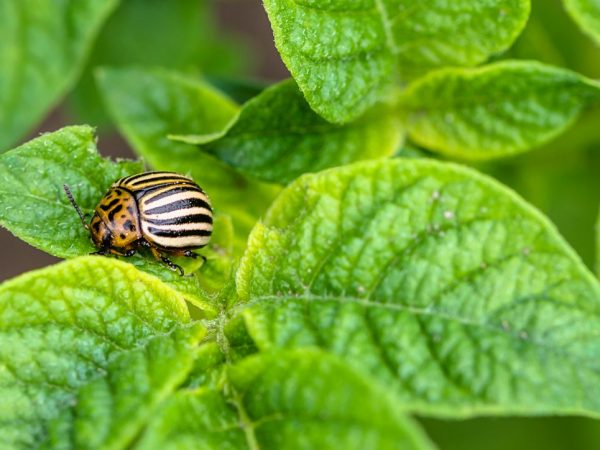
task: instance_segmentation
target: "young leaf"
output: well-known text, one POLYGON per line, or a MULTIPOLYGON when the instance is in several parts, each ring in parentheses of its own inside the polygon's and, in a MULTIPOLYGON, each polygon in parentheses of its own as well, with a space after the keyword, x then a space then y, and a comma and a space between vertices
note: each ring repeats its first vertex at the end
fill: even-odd
POLYGON ((71 257, 86 254, 95 250, 89 238, 89 232, 84 229, 76 212, 70 204, 63 189, 63 183, 70 187, 78 203, 86 214, 92 211, 114 181, 122 177, 144 170, 140 162, 124 161, 114 163, 99 156, 96 150, 94 130, 87 126, 74 126, 64 128, 56 132, 43 135, 19 147, 0 156, 0 177, 3 181, 0 186, 0 224, 18 237, 38 248, 59 257, 71 257))
POLYGON ((213 89, 197 80, 174 72, 160 69, 106 69, 99 72, 98 80, 110 112, 121 130, 135 150, 155 168, 191 174, 210 196, 216 213, 225 213, 233 218, 235 231, 240 238, 236 245, 241 248, 249 230, 270 203, 278 190, 272 187, 247 180, 222 163, 191 145, 173 142, 167 138, 167 134, 208 134, 221 132, 237 113, 238 108, 228 99, 213 89))
POLYGON ((283 192, 264 219, 253 231, 237 274, 237 307, 245 310, 247 328, 261 350, 273 347, 320 346, 344 357, 357 369, 369 372, 398 393, 403 402, 421 413, 456 416, 486 412, 505 413, 600 413, 600 286, 546 218, 507 189, 492 180, 460 166, 419 159, 363 163, 300 178, 283 192))
POLYGON ((565 8, 572 18, 581 28, 584 32, 590 36, 596 43, 600 44, 600 4, 595 0, 563 0, 565 8))
POLYGON ((265 0, 265 5, 273 30, 276 45, 285 63, 314 110, 331 122, 347 122, 358 117, 370 107, 385 96, 398 74, 404 78, 437 67, 451 65, 474 65, 507 48, 514 40, 524 26, 529 13, 529 0, 470 0, 415 2, 404 0, 333 0, 323 3, 306 0, 265 0))
POLYGON ((433 447, 414 424, 403 417, 386 392, 377 388, 365 378, 334 357, 315 350, 296 350, 251 357, 230 368, 228 372, 229 384, 224 393, 205 388, 194 391, 182 391, 172 398, 150 424, 135 450, 194 448, 248 449, 382 449, 432 449, 433 447))
POLYGON ((50 0, 0 0, 0 15, 2 22, 0 29, 0 140, 0 152, 6 150, 35 125, 52 106, 74 83, 80 72, 95 37, 101 25, 117 4, 119 0, 84 0, 61 2, 50 0))
POLYGON ((573 123, 583 109, 600 100, 600 84, 584 78, 576 73, 530 61, 506 61, 474 69, 446 69, 431 73, 412 84, 401 96, 400 105, 410 137, 424 147, 447 155, 470 160, 485 160, 520 153, 548 141, 563 131, 573 123))
POLYGON ((0 448, 34 448, 45 440, 60 439, 66 427, 75 426, 76 436, 86 440, 131 438, 138 423, 147 412, 140 411, 152 406, 179 383, 191 368, 190 346, 202 337, 202 329, 195 328, 187 332, 174 332, 190 320, 184 299, 179 294, 156 279, 137 270, 130 265, 101 257, 82 257, 22 276, 0 285, 0 396, 3 400, 0 424, 0 448), (71 414, 68 409, 76 404, 81 414, 71 414), (51 421, 58 421, 48 430, 51 421))
POLYGON ((235 121, 219 134, 192 136, 173 136, 177 140, 193 144, 204 144, 203 148, 228 164, 256 178, 270 182, 286 184, 305 173, 319 171, 333 166, 342 165, 358 160, 380 158, 392 155, 400 144, 402 133, 398 119, 383 107, 377 108, 355 122, 342 126, 328 123, 312 111, 293 80, 286 80, 267 89, 244 105, 235 121))

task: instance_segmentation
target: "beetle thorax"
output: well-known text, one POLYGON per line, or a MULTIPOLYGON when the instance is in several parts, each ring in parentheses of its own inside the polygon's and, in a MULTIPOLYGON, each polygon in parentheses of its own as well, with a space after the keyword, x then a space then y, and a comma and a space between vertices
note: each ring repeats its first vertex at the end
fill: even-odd
POLYGON ((136 247, 142 237, 139 225, 139 215, 136 200, 128 191, 118 188, 111 188, 100 202, 96 208, 90 224, 90 229, 93 242, 99 249, 110 250, 125 251, 136 247))

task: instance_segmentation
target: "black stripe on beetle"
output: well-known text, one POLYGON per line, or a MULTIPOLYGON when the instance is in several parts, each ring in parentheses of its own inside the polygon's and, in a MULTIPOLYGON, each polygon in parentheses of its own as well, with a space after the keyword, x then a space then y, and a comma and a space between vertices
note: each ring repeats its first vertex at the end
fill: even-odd
POLYGON ((213 223, 212 216, 205 214, 193 214, 167 219, 162 219, 146 218, 145 221, 150 224, 157 225, 170 225, 191 224, 195 223, 202 224, 206 223, 211 224, 213 223))
POLYGON ((170 203, 146 210, 144 214, 149 215, 167 213, 180 210, 187 209, 194 207, 199 207, 204 208, 211 211, 210 205, 205 201, 199 198, 195 197, 192 197, 184 199, 175 201, 170 203))
POLYGON ((149 232, 157 236, 162 237, 173 237, 196 236, 205 237, 212 235, 212 230, 198 229, 183 229, 179 230, 160 229, 149 226, 148 228, 149 232))
POLYGON ((203 197, 204 193, 201 191, 196 189, 195 187, 181 186, 173 186, 172 188, 168 188, 164 191, 159 193, 155 193, 148 199, 143 201, 147 204, 150 204, 162 199, 181 193, 192 192, 199 194, 203 197))
POLYGON ((128 183, 133 187, 148 183, 162 182, 159 184, 168 184, 168 182, 177 183, 191 183, 190 179, 183 177, 179 177, 177 178, 169 176, 164 176, 148 179, 141 179, 133 181, 128 183))

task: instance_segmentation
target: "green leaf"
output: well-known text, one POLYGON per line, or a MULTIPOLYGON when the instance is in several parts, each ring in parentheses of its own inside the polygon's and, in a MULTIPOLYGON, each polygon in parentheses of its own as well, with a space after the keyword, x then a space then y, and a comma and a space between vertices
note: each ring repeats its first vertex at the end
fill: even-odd
POLYGON ((316 350, 297 350, 288 352, 260 355, 246 359, 228 370, 228 384, 223 393, 213 389, 201 389, 194 391, 182 391, 172 398, 150 424, 135 450, 201 448, 238 449, 290 449, 432 449, 433 447, 414 424, 403 417, 388 395, 337 359, 316 350))
POLYGON ((310 0, 265 0, 265 5, 273 30, 276 45, 284 61, 314 110, 331 122, 347 122, 358 117, 379 100, 387 96, 396 77, 406 78, 440 66, 478 64, 493 54, 503 51, 511 44, 525 25, 530 9, 529 0, 471 0, 416 2, 405 0, 333 0, 326 2, 317 2, 310 0))
POLYGON ((0 140, 0 151, 6 150, 30 130, 75 82, 101 25, 117 4, 118 0, 86 0, 70 1, 40 0, 0 0, 0 15, 2 22, 0 29, 0 140))
POLYGON ((253 232, 237 274, 237 309, 242 309, 249 332, 261 351, 274 347, 319 346, 342 356, 356 368, 376 376, 385 386, 398 392, 402 403, 421 413, 456 417, 479 413, 600 413, 600 285, 546 219, 512 192, 491 179, 461 166, 421 159, 399 160, 364 163, 302 177, 285 190, 253 232))
POLYGON ((600 154, 597 150, 600 146, 600 136, 598 125, 600 121, 600 108, 585 112, 575 125, 553 141, 543 146, 541 150, 527 153, 518 157, 479 166, 493 177, 509 186, 546 214, 589 268, 594 266, 595 254, 594 234, 590 232, 596 221, 600 199, 598 195, 600 191, 600 154))
POLYGON ((253 98, 259 95, 262 91, 268 87, 267 82, 253 79, 241 78, 234 76, 213 76, 209 75, 204 77, 208 83, 227 95, 231 99, 238 103, 244 103, 253 98))
POLYGON ((390 111, 380 107, 358 120, 344 126, 330 124, 312 111, 293 80, 286 80, 267 89, 244 105, 237 118, 221 133, 196 136, 173 136, 177 140, 193 144, 204 144, 202 148, 228 164, 253 177, 270 182, 287 184, 302 174, 365 159, 376 159, 392 155, 401 143, 402 131, 398 120, 390 111))
POLYGON ((98 156, 93 128, 86 126, 65 127, 56 132, 43 135, 19 147, 0 156, 0 177, 3 181, 0 187, 0 224, 18 237, 38 248, 59 257, 74 257, 94 251, 88 231, 84 229, 77 214, 69 202, 63 190, 63 184, 69 185, 78 203, 85 213, 91 213, 112 183, 119 178, 143 171, 142 163, 128 161, 112 162, 98 156))
POLYGON ((446 155, 469 160, 485 160, 520 153, 551 140, 571 125, 583 109, 600 100, 600 84, 587 79, 573 72, 534 62, 506 61, 474 69, 446 69, 431 73, 412 84, 401 96, 400 105, 410 137, 420 145, 446 155))
POLYGON ((518 39, 508 52, 502 56, 512 59, 534 59, 538 61, 567 68, 576 72, 594 77, 600 72, 600 58, 598 58, 598 46, 585 35, 581 31, 578 26, 565 11, 564 3, 559 0, 553 1, 533 0, 531 14, 525 29, 518 39))
POLYGON ((225 356, 221 350, 218 343, 214 342, 206 342, 197 350, 193 368, 186 381, 184 387, 187 389, 193 389, 201 387, 217 387, 222 386, 223 373, 226 368, 225 363, 225 356))
POLYGON ((143 348, 123 352, 112 359, 105 370, 105 376, 93 379, 78 390, 74 407, 64 411, 50 423, 47 440, 45 444, 48 448, 107 449, 122 449, 133 442, 149 420, 162 401, 168 398, 185 379, 193 365, 194 348, 205 333, 201 327, 196 326, 188 329, 178 330, 169 335, 153 337, 143 348))
POLYGON ((196 448, 201 449, 211 449, 234 450, 250 448, 257 449, 246 444, 243 431, 239 425, 235 409, 231 406, 220 392, 212 389, 201 388, 197 390, 182 390, 169 399, 157 413, 148 426, 134 450, 180 450, 196 448))
POLYGON ((0 448, 35 448, 44 441, 48 445, 72 437, 81 449, 130 441, 154 406, 183 380, 192 367, 191 346, 205 334, 198 326, 185 331, 175 331, 190 320, 184 299, 157 279, 138 271, 130 265, 101 257, 82 257, 22 276, 0 285, 0 395, 3 404, 0 423, 0 448))
POLYGON ((208 134, 221 132, 230 121, 236 116, 238 109, 231 101, 210 87, 193 78, 161 69, 107 69, 101 71, 98 76, 99 84, 111 114, 135 151, 146 159, 154 168, 191 174, 210 196, 217 214, 224 213, 232 217, 236 234, 239 238, 236 244, 238 249, 243 247, 248 232, 273 199, 279 189, 247 180, 222 163, 191 145, 173 142, 167 138, 167 134, 208 134))
POLYGON ((168 67, 197 72, 210 73, 243 73, 248 58, 243 46, 229 37, 223 35, 217 31, 213 0, 172 0, 168 2, 141 0, 127 0, 121 2, 120 6, 106 22, 97 40, 81 79, 72 94, 68 99, 68 105, 79 121, 99 125, 106 125, 109 121, 108 113, 104 110, 101 97, 94 78, 94 69, 103 66, 125 66, 136 65, 168 67))
POLYGON ((596 0, 563 0, 565 8, 570 15, 583 31, 591 37, 594 41, 600 45, 600 3, 596 0))
POLYGON ((597 221, 596 222, 596 254, 596 271, 599 277, 600 277, 600 212, 599 212, 597 221))

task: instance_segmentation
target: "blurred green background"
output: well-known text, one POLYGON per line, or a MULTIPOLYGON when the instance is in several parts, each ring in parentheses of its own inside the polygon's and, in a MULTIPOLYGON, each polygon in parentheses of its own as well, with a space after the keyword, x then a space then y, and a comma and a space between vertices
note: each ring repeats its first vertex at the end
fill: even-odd
MULTIPOLYGON (((101 152, 107 155, 133 157, 132 152, 112 127, 95 88, 93 73, 97 66, 142 65, 163 66, 201 75, 229 91, 232 96, 244 96, 245 85, 238 82, 251 79, 253 83, 271 82, 289 76, 274 47, 269 23, 259 0, 125 0, 104 26, 77 87, 27 139, 43 131, 55 130, 66 124, 87 123, 99 127, 101 152)), ((590 268, 594 265, 594 228, 600 201, 600 110, 588 113, 568 132, 544 147, 518 157, 476 167, 510 186, 548 215, 590 268)), ((433 439, 443 450, 587 450, 600 449, 600 421, 575 417, 547 418, 483 418, 461 421, 421 420, 433 439)), ((574 70, 592 78, 600 78, 600 49, 581 33, 564 11, 560 0, 534 0, 532 14, 525 31, 511 50, 497 58, 534 59, 574 70)), ((4 230, 0 230, 0 244, 3 251, 13 256, 9 267, 0 267, 0 280, 52 263, 55 259, 19 241, 4 230)))

